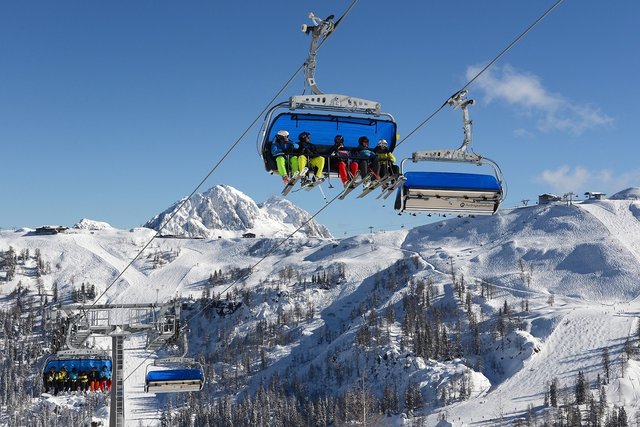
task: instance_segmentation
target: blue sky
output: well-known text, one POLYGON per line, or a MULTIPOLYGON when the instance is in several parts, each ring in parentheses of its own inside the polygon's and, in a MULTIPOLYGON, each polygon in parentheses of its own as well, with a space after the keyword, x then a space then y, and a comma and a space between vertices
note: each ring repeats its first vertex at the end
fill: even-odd
MULTIPOLYGON (((138 226, 189 193, 214 166, 306 58, 310 39, 298 30, 311 10, 319 16, 344 12, 349 2, 333 0, 286 0, 274 2, 174 2, 145 0, 132 2, 40 1, 0 2, 0 228, 54 224, 72 225, 83 218, 105 221, 120 229, 138 226)), ((605 2, 593 0, 566 0, 468 90, 477 103, 470 110, 473 121, 473 150, 499 163, 510 190, 503 207, 515 207, 525 198, 535 202, 539 193, 602 191, 609 194, 640 183, 637 113, 640 37, 634 30, 640 6, 636 0, 605 2)), ((376 100, 397 119, 400 137, 408 134, 555 2, 551 1, 404 1, 360 0, 341 26, 319 52, 316 78, 320 90, 376 100)), ((433 220, 424 216, 396 215, 391 205, 372 198, 356 199, 355 191, 344 201, 335 201, 316 218, 337 236, 418 225, 433 220)), ((253 127, 199 191, 221 184, 229 184, 260 202, 281 191, 280 180, 265 173, 255 147, 259 124, 253 127)), ((412 151, 459 146, 463 137, 460 111, 446 108, 397 148, 396 157, 409 157, 412 151)), ((313 214, 324 205, 319 191, 291 193, 289 199, 313 214)), ((301 73, 280 99, 305 91, 301 73)), ((325 188, 329 200, 338 191, 325 188)), ((426 165, 414 165, 412 170, 425 170, 426 165)))

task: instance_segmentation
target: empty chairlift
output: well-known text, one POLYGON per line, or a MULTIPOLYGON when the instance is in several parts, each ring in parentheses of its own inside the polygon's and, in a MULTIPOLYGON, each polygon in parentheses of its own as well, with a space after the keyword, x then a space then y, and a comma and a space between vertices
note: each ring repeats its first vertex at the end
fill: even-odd
POLYGON ((151 393, 169 393, 198 391, 202 390, 205 381, 203 369, 202 365, 191 358, 178 357, 170 358, 156 359, 153 364, 148 365, 146 370, 144 391, 151 393))
POLYGON ((466 91, 462 91, 450 98, 448 103, 455 108, 462 107, 465 137, 462 147, 455 149, 414 152, 411 158, 403 160, 400 167, 404 178, 404 184, 398 189, 395 206, 400 212, 456 213, 461 214, 488 215, 495 213, 505 196, 504 185, 501 172, 496 163, 475 153, 470 153, 466 151, 471 139, 471 121, 469 117, 467 108, 474 101, 465 99, 466 91), (433 171, 418 171, 404 172, 406 160, 410 160, 414 163, 421 162, 442 162, 474 164, 480 166, 484 164, 489 165, 492 169, 492 174, 463 173, 454 171, 439 172, 433 171))

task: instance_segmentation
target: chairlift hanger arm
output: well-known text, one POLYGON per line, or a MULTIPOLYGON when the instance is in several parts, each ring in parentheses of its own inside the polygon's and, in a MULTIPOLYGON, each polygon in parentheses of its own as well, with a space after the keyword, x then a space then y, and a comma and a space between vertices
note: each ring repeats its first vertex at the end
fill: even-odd
POLYGON ((344 16, 339 19, 335 24, 333 20, 334 15, 331 15, 324 20, 320 19, 311 12, 308 17, 313 21, 314 25, 310 26, 303 24, 301 30, 307 34, 311 34, 312 38, 307 59, 304 65, 306 81, 312 91, 312 95, 307 96, 303 95, 299 96, 294 96, 290 98, 290 109, 305 108, 334 108, 377 115, 381 115, 381 106, 379 102, 337 94, 326 94, 318 88, 315 78, 315 73, 317 62, 317 51, 321 45, 335 29, 338 24, 344 16))
POLYGON ((335 28, 335 24, 333 20, 334 15, 330 15, 327 19, 323 20, 315 16, 313 12, 309 12, 309 17, 312 21, 314 25, 310 26, 302 23, 301 30, 307 34, 311 34, 312 38, 309 50, 309 55, 304 65, 305 67, 305 75, 307 83, 315 95, 322 95, 323 93, 317 86, 315 80, 316 57, 318 48, 328 37, 332 33, 335 28))
POLYGON ((462 90, 453 95, 453 96, 446 102, 455 109, 459 107, 461 108, 463 115, 463 128, 465 136, 462 145, 457 149, 461 151, 465 151, 471 142, 471 128, 472 122, 469 117, 468 106, 473 105, 475 101, 472 99, 467 99, 466 96, 468 92, 466 90, 462 90))
POLYGON ((414 152, 412 158, 412 162, 425 161, 438 161, 461 162, 473 163, 479 165, 483 163, 483 157, 474 153, 466 152, 472 140, 471 129, 472 122, 469 117, 468 106, 474 104, 474 99, 466 99, 467 91, 463 90, 458 92, 448 99, 446 103, 456 109, 461 108, 463 115, 463 121, 464 139, 462 145, 458 148, 454 150, 450 149, 445 149, 414 152))

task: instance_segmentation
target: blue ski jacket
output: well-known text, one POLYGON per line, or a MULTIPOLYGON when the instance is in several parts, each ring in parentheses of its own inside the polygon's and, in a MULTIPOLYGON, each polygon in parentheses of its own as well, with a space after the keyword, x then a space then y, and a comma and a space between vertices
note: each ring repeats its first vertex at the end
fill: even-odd
POLYGON ((271 148, 271 153, 273 157, 279 156, 296 152, 298 149, 298 144, 294 142, 288 141, 281 141, 277 139, 273 141, 271 148))

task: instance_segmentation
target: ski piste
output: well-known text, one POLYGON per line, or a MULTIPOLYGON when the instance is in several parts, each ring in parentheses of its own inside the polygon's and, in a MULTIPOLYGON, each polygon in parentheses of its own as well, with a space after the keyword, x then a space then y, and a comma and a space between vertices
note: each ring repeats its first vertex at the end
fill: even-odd
POLYGON ((359 180, 359 175, 357 174, 344 184, 346 185, 345 186, 343 191, 338 198, 342 200, 362 182, 360 181, 359 180))
POLYGON ((387 177, 375 180, 369 179, 364 185, 364 190, 361 194, 356 197, 358 198, 363 198, 371 192, 378 188, 383 187, 390 181, 394 178, 391 176, 387 176, 387 177))
POLYGON ((395 179, 396 180, 386 184, 381 193, 377 198, 378 199, 382 197, 383 199, 387 199, 390 195, 406 181, 405 177, 401 175, 395 179))
POLYGON ((290 179, 282 191, 282 195, 285 196, 290 192, 300 177, 305 175, 307 171, 307 168, 305 168, 301 171, 296 171, 290 179))

